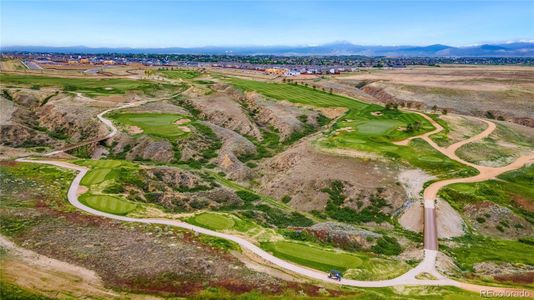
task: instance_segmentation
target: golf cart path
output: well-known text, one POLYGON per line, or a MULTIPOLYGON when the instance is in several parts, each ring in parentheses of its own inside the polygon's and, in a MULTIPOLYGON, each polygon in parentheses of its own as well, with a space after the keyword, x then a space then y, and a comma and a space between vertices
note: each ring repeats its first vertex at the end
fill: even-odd
POLYGON ((480 171, 478 175, 470 177, 449 179, 435 182, 427 187, 424 192, 425 205, 429 201, 433 201, 437 198, 437 194, 441 188, 454 183, 470 183, 483 181, 492 179, 501 174, 510 171, 518 169, 529 163, 534 163, 534 152, 530 154, 519 157, 513 162, 505 166, 499 167, 492 167, 480 166, 464 160, 456 155, 456 151, 461 147, 467 144, 481 140, 489 136, 496 128, 496 124, 488 120, 478 119, 487 124, 487 128, 480 133, 469 138, 458 142, 447 147, 442 147, 436 144, 430 137, 430 136, 443 130, 442 126, 434 120, 425 114, 416 112, 430 122, 436 129, 430 132, 417 136, 411 137, 405 140, 394 143, 398 145, 407 145, 412 139, 420 138, 424 140, 435 149, 451 159, 480 171))
MULTIPOLYGON (((473 291, 487 290, 504 291, 502 290, 513 291, 517 289, 487 287, 462 283, 446 278, 435 270, 435 263, 437 254, 437 250, 425 249, 424 259, 420 264, 406 273, 394 279, 373 281, 363 281, 347 279, 336 280, 328 279, 325 273, 294 264, 278 258, 255 245, 249 241, 241 237, 218 232, 179 221, 166 219, 148 218, 135 218, 111 214, 94 209, 83 204, 79 201, 78 196, 81 190, 80 182, 89 170, 88 168, 61 161, 49 160, 35 160, 20 158, 16 161, 52 165, 73 170, 78 172, 71 184, 68 191, 68 201, 77 208, 91 214, 120 221, 150 224, 157 224, 174 226, 211 236, 226 239, 234 242, 258 256, 265 261, 290 271, 316 280, 343 285, 362 287, 383 287, 405 285, 452 286, 460 287, 473 291), (428 272, 435 276, 438 280, 421 280, 414 277, 423 272, 428 272)), ((137 106, 150 102, 167 99, 163 98, 136 102, 109 109, 97 115, 99 120, 112 130, 109 134, 99 139, 100 142, 114 136, 119 131, 109 119, 104 118, 105 114, 114 110, 137 106)), ((436 130, 422 135, 430 140, 428 136, 443 129, 439 124, 431 122, 437 124, 436 130)), ((63 152, 63 150, 58 150, 44 155, 48 156, 63 152)))

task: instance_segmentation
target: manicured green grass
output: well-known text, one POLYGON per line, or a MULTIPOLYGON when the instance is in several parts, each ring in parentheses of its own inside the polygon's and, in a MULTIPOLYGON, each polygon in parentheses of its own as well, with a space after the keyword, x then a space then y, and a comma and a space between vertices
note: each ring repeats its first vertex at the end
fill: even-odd
POLYGON ((201 75, 200 72, 194 70, 182 69, 177 69, 173 70, 164 70, 158 71, 161 73, 166 77, 173 79, 192 79, 197 77, 201 75))
POLYGON ((70 78, 52 77, 33 75, 23 75, 0 73, 0 80, 3 85, 28 85, 41 87, 52 86, 56 86, 68 91, 80 92, 92 96, 99 96, 115 94, 123 94, 128 91, 132 91, 136 90, 145 92, 146 94, 150 94, 158 90, 174 87, 172 85, 166 84, 154 83, 150 81, 142 80, 118 79, 117 78, 109 79, 79 78, 70 78))
POLYGON ((279 100, 286 100, 291 102, 320 107, 343 107, 360 110, 368 105, 357 100, 342 96, 331 94, 303 86, 299 86, 290 84, 274 83, 231 78, 228 82, 239 88, 248 91, 256 91, 268 97, 279 100))
POLYGON ((175 138, 186 135, 187 133, 180 129, 179 126, 187 126, 187 123, 179 125, 173 124, 178 120, 185 118, 184 116, 177 114, 144 113, 117 113, 110 115, 110 117, 123 125, 137 126, 142 129, 145 134, 147 134, 164 138, 175 138))
POLYGON ((190 219, 191 223, 204 227, 215 230, 221 230, 228 229, 232 228, 235 224, 234 220, 230 217, 222 214, 208 212, 197 215, 190 219))
POLYGON ((380 106, 371 104, 363 109, 357 110, 351 110, 335 124, 334 129, 351 128, 353 131, 342 131, 337 136, 350 138, 363 141, 368 140, 375 142, 388 142, 402 140, 406 138, 433 130, 434 128, 428 121, 418 114, 412 113, 408 113, 391 109, 388 110, 380 106), (411 131, 404 130, 410 125, 408 124, 420 123, 419 127, 411 131))
POLYGON ((261 247, 278 257, 299 264, 326 272, 336 269, 345 273, 343 277, 360 280, 380 280, 393 278, 399 276, 408 270, 409 266, 403 262, 375 257, 363 252, 353 252, 337 251, 321 247, 317 244, 288 241, 280 241, 276 242, 267 242, 261 243, 261 247))
POLYGON ((106 180, 106 176, 111 172, 111 169, 107 168, 99 168, 91 170, 82 178, 81 183, 83 185, 88 186, 93 184, 97 184, 105 181, 106 180))
POLYGON ((90 207, 101 211, 119 215, 124 215, 134 210, 137 206, 136 204, 128 201, 124 199, 118 197, 107 195, 102 195, 84 194, 79 197, 80 202, 90 207))
POLYGON ((85 166, 100 168, 116 168, 122 166, 130 166, 133 164, 127 161, 115 160, 78 160, 80 161, 76 161, 73 163, 85 166))
POLYGON ((363 261, 358 257, 345 252, 337 252, 310 246, 308 244, 285 241, 278 241, 280 242, 262 243, 262 248, 272 253, 276 256, 285 259, 320 270, 327 272, 332 269, 336 269, 342 271, 353 268, 357 268, 362 265, 363 261))

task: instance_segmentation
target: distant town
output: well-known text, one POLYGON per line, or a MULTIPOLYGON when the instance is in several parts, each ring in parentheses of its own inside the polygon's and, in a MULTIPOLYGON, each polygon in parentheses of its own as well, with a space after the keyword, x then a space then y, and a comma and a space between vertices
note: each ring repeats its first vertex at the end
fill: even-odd
POLYGON ((25 67, 34 70, 44 68, 52 68, 56 65, 77 65, 96 66, 89 69, 85 72, 97 72, 99 66, 123 65, 137 65, 161 67, 207 67, 237 69, 262 71, 266 73, 283 76, 293 76, 310 74, 337 74, 345 72, 354 72, 361 68, 403 68, 407 66, 418 65, 438 67, 442 64, 502 65, 534 65, 534 58, 530 57, 389 57, 379 56, 375 57, 361 56, 284 56, 262 55, 190 55, 182 54, 178 55, 148 54, 121 54, 117 53, 97 54, 49 53, 18 52, 3 52, 0 59, 20 59, 25 67))

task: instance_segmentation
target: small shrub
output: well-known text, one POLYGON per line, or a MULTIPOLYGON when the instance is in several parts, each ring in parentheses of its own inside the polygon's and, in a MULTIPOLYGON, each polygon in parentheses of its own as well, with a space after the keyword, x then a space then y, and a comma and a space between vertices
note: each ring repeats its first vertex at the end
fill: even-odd
POLYGON ((287 204, 288 203, 291 201, 291 197, 288 195, 284 195, 286 196, 283 196, 281 200, 282 202, 287 204))
POLYGON ((372 247, 372 251, 379 254, 392 255, 397 255, 401 253, 402 249, 400 245, 396 239, 392 237, 387 236, 383 236, 377 240, 377 244, 372 247))
POLYGON ((254 193, 247 191, 242 190, 240 191, 236 191, 236 193, 243 201, 247 202, 251 202, 256 201, 260 199, 260 196, 254 193))
POLYGON ((486 219, 482 217, 477 217, 476 220, 477 222, 482 224, 483 223, 487 220, 486 219))

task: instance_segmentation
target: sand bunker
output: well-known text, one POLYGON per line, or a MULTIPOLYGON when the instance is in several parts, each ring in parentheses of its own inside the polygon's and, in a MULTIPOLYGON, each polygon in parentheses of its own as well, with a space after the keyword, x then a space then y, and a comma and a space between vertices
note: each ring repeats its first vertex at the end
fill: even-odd
POLYGON ((189 127, 185 126, 178 126, 178 128, 184 132, 191 132, 191 129, 189 127))
POLYGON ((141 127, 135 126, 129 126, 128 129, 128 133, 131 134, 138 134, 143 133, 143 129, 139 128, 141 127))
POLYGON ((175 124, 180 125, 185 124, 191 122, 191 120, 186 118, 182 119, 180 119, 175 122, 175 124))

